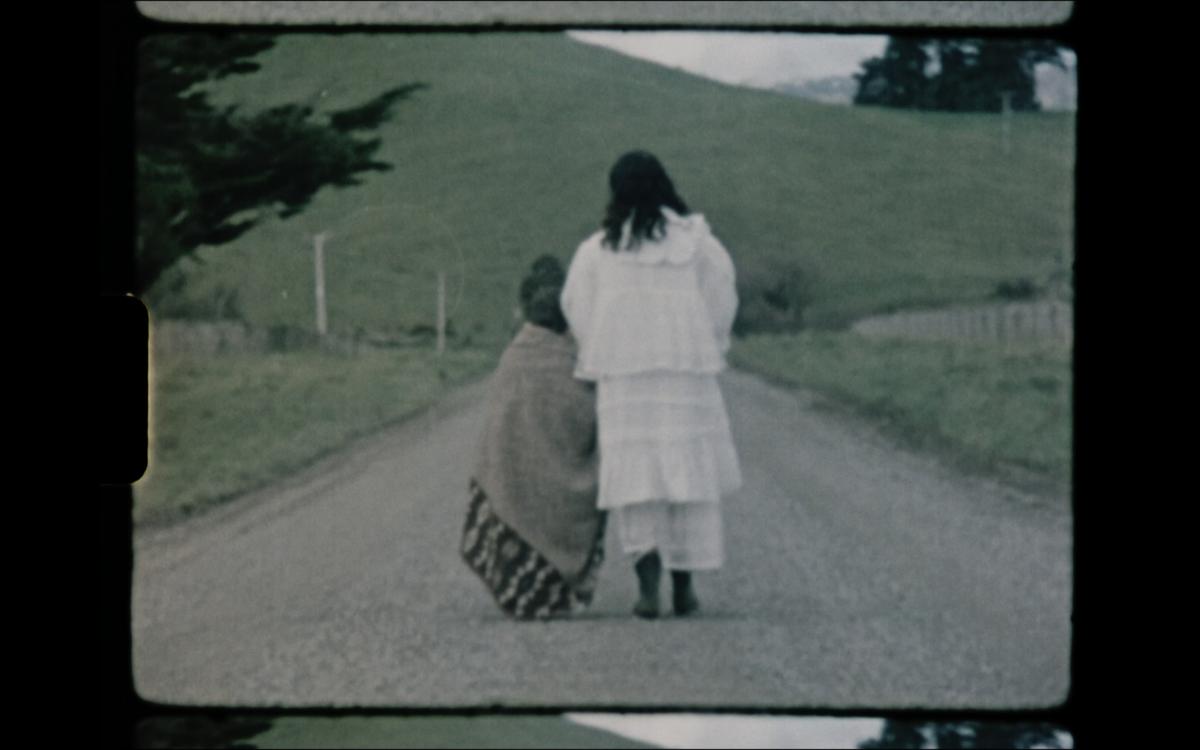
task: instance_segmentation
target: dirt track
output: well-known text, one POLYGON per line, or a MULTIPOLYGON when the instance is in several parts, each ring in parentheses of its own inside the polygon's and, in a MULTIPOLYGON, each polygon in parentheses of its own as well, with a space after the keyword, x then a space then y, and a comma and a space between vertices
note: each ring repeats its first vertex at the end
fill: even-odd
POLYGON ((430 412, 356 446, 286 484, 244 499, 212 516, 171 529, 138 534, 133 614, 135 684, 143 698, 177 704, 610 707, 636 705, 683 707, 1022 707, 1051 705, 1066 698, 1071 630, 1071 522, 1067 498, 1034 497, 997 483, 959 475, 933 460, 898 449, 865 427, 819 408, 804 394, 778 389, 741 372, 722 377, 747 485, 725 504, 728 566, 697 578, 704 614, 693 620, 638 621, 628 615, 636 587, 630 566, 610 545, 594 608, 580 621, 523 624, 506 621, 457 555, 470 460, 482 418, 482 385, 469 387, 430 412))

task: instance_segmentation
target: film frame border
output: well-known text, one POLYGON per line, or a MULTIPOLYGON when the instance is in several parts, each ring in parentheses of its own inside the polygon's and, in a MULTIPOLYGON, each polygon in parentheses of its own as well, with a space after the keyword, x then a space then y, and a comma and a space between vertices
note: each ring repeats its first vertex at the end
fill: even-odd
MULTIPOLYGON (((510 709, 501 705, 479 709, 358 708, 346 709, 211 707, 176 707, 145 702, 134 691, 128 616, 132 567, 132 492, 118 476, 101 473, 98 509, 103 539, 103 614, 106 735, 128 740, 137 721, 167 716, 262 717, 290 716, 555 715, 573 711, 604 712, 607 708, 597 705, 510 709)), ((202 25, 154 20, 139 12, 140 6, 158 3, 132 3, 102 11, 101 27, 107 52, 101 55, 102 174, 124 187, 101 196, 101 222, 100 323, 118 325, 122 334, 111 346, 124 351, 141 335, 140 303, 121 292, 132 279, 132 254, 119 249, 132 247, 133 220, 116 221, 122 201, 131 207, 132 165, 117 166, 120 155, 133 153, 132 115, 133 47, 147 33, 229 30, 234 26, 222 22, 202 25), (105 94, 119 94, 105 102, 105 94)), ((781 23, 698 23, 685 18, 663 23, 615 18, 607 23, 571 23, 513 19, 502 23, 253 24, 251 28, 283 33, 358 32, 413 33, 456 31, 499 33, 518 31, 562 32, 568 29, 736 31, 1002 37, 1050 36, 1074 50, 1081 60, 1080 101, 1085 102, 1090 91, 1087 69, 1102 56, 1091 48, 1091 29, 1096 17, 1080 12, 1076 3, 1051 3, 1072 6, 1067 19, 1044 25, 917 24, 898 26, 865 21, 832 25, 781 23)), ((1075 520, 1074 569, 1075 584, 1070 693, 1061 706, 1035 710, 845 709, 832 708, 762 709, 760 715, 842 717, 940 721, 1048 722, 1067 728, 1078 741, 1089 738, 1084 711, 1093 708, 1095 693, 1086 687, 1096 675, 1090 623, 1095 622, 1089 593, 1091 565, 1080 552, 1079 537, 1090 538, 1092 516, 1079 517, 1081 487, 1091 486, 1079 472, 1080 408, 1087 395, 1076 385, 1074 392, 1075 475, 1072 485, 1072 510, 1075 520)), ((1075 246, 1080 247, 1080 236, 1093 237, 1083 216, 1092 198, 1085 186, 1094 131, 1087 126, 1091 103, 1085 103, 1077 123, 1075 246)), ((745 709, 614 706, 611 710, 645 713, 698 712, 712 714, 749 714, 745 709)), ((115 370, 102 384, 118 386, 140 372, 136 356, 131 367, 115 370)), ((1085 327, 1076 337, 1075 367, 1092 354, 1085 327)), ((108 466, 107 459, 130 460, 120 450, 101 454, 101 467, 108 466)), ((1082 306, 1085 324, 1089 319, 1086 283, 1082 306)), ((136 434, 138 406, 115 402, 130 408, 136 434)), ((534 3, 500 3, 505 6, 538 5, 534 3)), ((627 3, 597 3, 601 5, 631 5, 627 3)))

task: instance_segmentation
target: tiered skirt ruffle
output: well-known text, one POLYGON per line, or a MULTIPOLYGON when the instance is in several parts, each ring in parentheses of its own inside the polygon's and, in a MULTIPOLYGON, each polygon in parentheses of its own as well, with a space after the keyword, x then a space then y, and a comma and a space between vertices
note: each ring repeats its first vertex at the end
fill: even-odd
POLYGON ((715 375, 666 372, 653 372, 631 376, 600 379, 596 385, 600 451, 599 508, 606 509, 648 501, 689 502, 716 502, 741 487, 742 477, 724 403, 715 375))

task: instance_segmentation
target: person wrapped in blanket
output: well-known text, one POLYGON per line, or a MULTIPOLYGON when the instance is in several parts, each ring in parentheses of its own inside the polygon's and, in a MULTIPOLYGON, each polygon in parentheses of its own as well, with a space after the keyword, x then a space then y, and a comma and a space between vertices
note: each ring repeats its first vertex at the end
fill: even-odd
POLYGON ((487 415, 469 487, 470 498, 460 551, 466 564, 480 577, 502 611, 518 620, 564 617, 583 611, 591 602, 604 552, 605 513, 597 509, 598 469, 594 385, 574 378, 576 348, 559 303, 565 272, 555 257, 541 256, 521 284, 519 296, 525 321, 505 350, 490 383, 487 415))

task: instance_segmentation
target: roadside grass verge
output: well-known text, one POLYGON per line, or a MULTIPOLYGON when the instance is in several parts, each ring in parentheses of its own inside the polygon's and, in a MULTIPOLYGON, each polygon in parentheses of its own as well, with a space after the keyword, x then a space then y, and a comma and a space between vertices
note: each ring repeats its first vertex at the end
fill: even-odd
POLYGON ((1007 352, 992 344, 873 340, 850 332, 808 332, 794 335, 758 335, 735 341, 730 358, 733 365, 784 384, 806 388, 878 424, 884 433, 915 449, 936 452, 961 468, 1013 478, 1015 471, 1060 491, 1069 487, 1071 468, 1071 352, 1060 346, 1037 346, 1007 352))
POLYGON ((152 385, 152 443, 148 473, 135 485, 134 521, 139 524, 169 524, 292 474, 355 438, 380 429, 440 399, 453 388, 486 374, 494 366, 496 353, 480 349, 448 350, 440 359, 428 350, 369 350, 353 356, 316 351, 211 356, 177 355, 156 360, 152 385))

